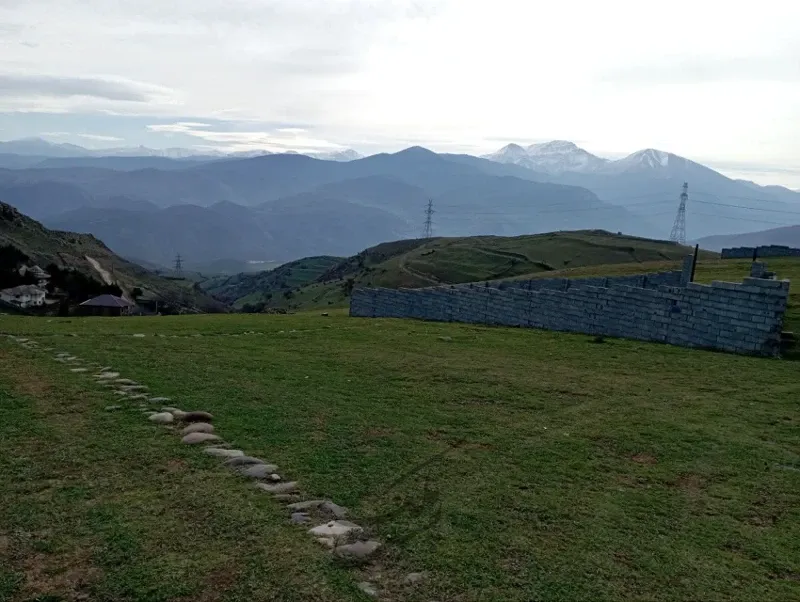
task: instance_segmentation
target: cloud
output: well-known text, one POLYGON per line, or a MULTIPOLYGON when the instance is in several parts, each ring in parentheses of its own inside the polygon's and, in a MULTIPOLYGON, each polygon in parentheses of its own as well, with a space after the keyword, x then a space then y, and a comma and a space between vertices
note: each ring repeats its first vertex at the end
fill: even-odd
POLYGON ((16 115, 7 119, 22 136, 48 130, 99 132, 143 144, 275 145, 332 143, 366 152, 391 151, 413 144, 457 152, 491 152, 507 141, 574 140, 591 149, 625 152, 647 147, 664 148, 685 156, 747 161, 755 157, 798 165, 800 128, 800 56, 797 39, 800 2, 761 0, 756 7, 721 1, 673 0, 667 11, 637 0, 536 3, 513 0, 347 0, 137 0, 0 0, 0 72, 32 78, 0 89, 0 110, 16 115), (73 126, 44 115, 92 116, 97 120, 73 126))
POLYGON ((343 146, 324 139, 306 136, 308 129, 297 127, 278 127, 268 130, 238 129, 242 127, 253 127, 253 123, 222 122, 212 125, 205 123, 183 121, 170 124, 148 124, 145 129, 156 133, 188 135, 212 144, 212 148, 232 152, 255 150, 266 150, 277 152, 292 150, 300 152, 308 152, 343 149, 343 146))
POLYGON ((206 128, 211 127, 209 124, 197 122, 178 122, 170 124, 154 124, 145 126, 148 131, 160 133, 169 133, 192 134, 197 128, 206 128))
POLYGON ((86 77, 72 77, 49 75, 35 75, 16 73, 0 73, 0 98, 51 97, 86 97, 117 101, 144 103, 159 99, 170 92, 164 88, 149 84, 116 78, 86 77))
POLYGON ((78 134, 79 137, 89 140, 107 142, 121 142, 125 139, 120 137, 107 135, 88 134, 78 134))
POLYGON ((780 55, 732 56, 704 57, 700 56, 678 57, 641 64, 628 65, 610 71, 600 77, 600 82, 627 85, 640 85, 644 86, 677 84, 690 85, 730 82, 775 82, 795 84, 800 83, 800 57, 797 52, 788 51, 780 55))

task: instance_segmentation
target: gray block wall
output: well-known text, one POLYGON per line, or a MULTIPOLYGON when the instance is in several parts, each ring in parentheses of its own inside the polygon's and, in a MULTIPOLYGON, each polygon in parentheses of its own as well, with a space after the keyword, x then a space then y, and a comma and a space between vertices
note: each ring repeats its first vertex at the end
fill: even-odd
POLYGON ((715 282, 710 285, 689 283, 685 286, 660 285, 647 287, 611 282, 611 286, 598 286, 598 279, 575 279, 560 287, 554 278, 549 286, 542 285, 530 290, 513 286, 503 288, 481 284, 410 289, 356 289, 351 298, 350 316, 359 317, 387 317, 528 327, 662 342, 681 346, 717 349, 731 352, 771 356, 779 354, 780 336, 788 298, 789 282, 746 277, 742 283, 715 282))
POLYGON ((721 259, 751 259, 755 251, 757 258, 784 257, 800 257, 800 249, 777 245, 768 245, 770 246, 748 247, 724 248, 721 252, 721 259))

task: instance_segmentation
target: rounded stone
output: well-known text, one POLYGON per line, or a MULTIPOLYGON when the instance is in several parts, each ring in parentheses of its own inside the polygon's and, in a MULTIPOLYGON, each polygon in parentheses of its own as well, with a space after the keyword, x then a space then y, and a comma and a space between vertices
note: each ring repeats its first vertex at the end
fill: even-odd
POLYGON ((152 422, 160 424, 168 424, 174 422, 174 417, 171 413, 165 412, 150 415, 148 419, 152 422))
POLYGON ((83 373, 88 371, 88 369, 86 368, 73 368, 69 370, 74 373, 83 373))
POLYGON ((358 584, 358 589, 368 596, 375 598, 379 597, 379 593, 376 587, 372 583, 366 582, 362 582, 358 584))
POLYGON ((105 411, 114 411, 122 409, 122 406, 116 405, 113 405, 105 407, 105 411))
POLYGON ((425 573, 419 572, 415 572, 413 573, 409 573, 403 580, 403 584, 413 584, 417 583, 421 581, 426 577, 425 573))
POLYGON ((257 464, 266 464, 266 462, 258 458, 242 455, 244 456, 233 458, 225 462, 224 465, 231 467, 240 467, 252 465, 257 464))
POLYGON ((352 533, 358 533, 362 531, 362 528, 354 523, 347 521, 335 520, 313 528, 308 532, 313 535, 323 537, 332 537, 336 538, 346 536, 352 533))
POLYGON ((310 521, 310 517, 307 513, 299 512, 295 512, 297 513, 292 513, 290 519, 292 524, 304 524, 310 521))
POLYGON ((192 433, 187 435, 182 438, 182 442, 186 444, 197 444, 209 442, 214 442, 221 441, 221 438, 216 435, 208 433, 192 433))
POLYGON ((349 559, 361 560, 365 560, 377 551, 381 546, 380 542, 371 540, 369 541, 358 541, 354 543, 340 546, 335 549, 334 553, 337 557, 349 559))
POLYGON ((210 455, 218 457, 229 458, 240 457, 244 455, 244 452, 240 450, 227 449, 211 447, 204 448, 204 452, 210 455))
MULTIPOLYGON (((194 423, 182 429, 181 434, 186 435, 193 433, 214 433, 214 426, 208 423, 200 423, 194 423)), ((174 414, 169 413, 170 417, 174 414)))
POLYGON ((213 415, 207 412, 203 411, 188 411, 181 419, 186 422, 213 422, 213 415))
POLYGON ((277 466, 268 464, 254 464, 246 467, 242 467, 239 471, 243 476, 256 479, 270 479, 272 473, 277 470, 277 466))
POLYGON ((286 494, 296 492, 299 486, 299 482, 291 482, 274 484, 262 483, 257 483, 256 487, 268 493, 275 494, 286 494))
POLYGON ((334 503, 330 501, 326 501, 319 506, 320 510, 332 516, 337 519, 342 519, 346 517, 347 513, 347 509, 334 503))
POLYGON ((324 500, 308 500, 290 504, 286 507, 291 511, 305 511, 310 509, 317 508, 326 502, 324 500))

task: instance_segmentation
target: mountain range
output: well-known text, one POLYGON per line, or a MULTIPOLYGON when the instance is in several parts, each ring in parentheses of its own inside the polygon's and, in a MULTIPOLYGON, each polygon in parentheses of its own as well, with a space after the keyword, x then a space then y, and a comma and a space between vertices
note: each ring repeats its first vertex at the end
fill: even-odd
MULTIPOLYGON (((177 147, 156 149, 143 146, 123 146, 115 148, 91 149, 75 144, 50 142, 41 138, 23 138, 16 140, 0 141, 0 167, 4 160, 12 161, 11 157, 26 157, 32 162, 25 166, 30 167, 40 160, 57 158, 82 159, 93 157, 155 157, 167 159, 203 161, 226 158, 240 158, 255 157, 277 154, 271 151, 261 149, 233 152, 204 148, 185 148, 177 147)), ((360 154, 349 148, 324 152, 301 153, 311 157, 328 161, 351 161, 362 158, 360 154)), ((295 151, 287 151, 291 154, 302 154, 295 151)), ((23 162, 22 158, 16 161, 23 162)))
POLYGON ((502 235, 509 236, 558 230, 599 229, 661 239, 668 238, 684 182, 688 182, 687 238, 746 232, 759 223, 800 224, 800 194, 789 189, 732 179, 698 163, 666 152, 646 148, 616 161, 600 158, 566 140, 526 146, 511 144, 486 157, 435 153, 420 147, 355 159, 355 155, 325 160, 295 153, 234 157, 183 156, 181 150, 157 151, 175 156, 135 155, 135 149, 104 157, 71 145, 53 145, 44 141, 28 140, 0 143, 0 157, 9 168, 0 169, 0 198, 53 228, 93 233, 124 257, 167 266, 179 252, 192 263, 226 260, 285 261, 312 255, 346 256, 384 241, 415 237, 422 232, 425 206, 433 201, 433 232, 439 236, 502 235), (55 157, 38 155, 53 146, 55 157))

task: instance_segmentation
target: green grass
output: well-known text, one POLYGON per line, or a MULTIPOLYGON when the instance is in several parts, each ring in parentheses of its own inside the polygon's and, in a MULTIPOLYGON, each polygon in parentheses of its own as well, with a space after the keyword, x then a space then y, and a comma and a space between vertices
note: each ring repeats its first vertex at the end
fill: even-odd
MULTIPOLYGON (((589 337, 532 330, 390 320, 357 320, 335 313, 286 316, 202 316, 52 321, 0 316, 0 330, 26 335, 89 360, 107 363, 187 409, 209 409, 222 435, 250 453, 275 461, 287 477, 299 479, 308 495, 329 497, 350 508, 354 519, 387 544, 376 563, 389 600, 427 601, 788 600, 800 598, 800 432, 798 364, 619 340, 596 344, 589 337), (428 578, 414 588, 399 583, 408 571, 428 571, 428 578)), ((136 412, 104 413, 113 398, 52 360, 2 339, 0 343, 0 484, 0 534, 16 542, 13 554, 0 547, 0 593, 17 588, 16 601, 64 593, 63 577, 31 590, 30 580, 78 565, 92 600, 362 600, 352 585, 364 577, 332 565, 324 552, 299 529, 288 525, 281 510, 159 427, 148 425, 136 412)))

